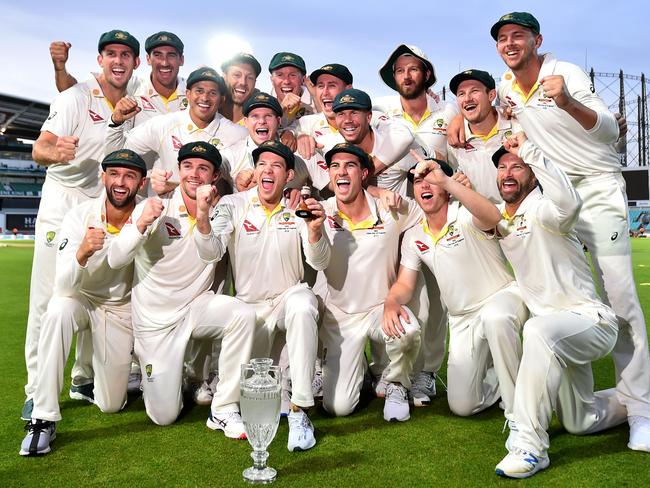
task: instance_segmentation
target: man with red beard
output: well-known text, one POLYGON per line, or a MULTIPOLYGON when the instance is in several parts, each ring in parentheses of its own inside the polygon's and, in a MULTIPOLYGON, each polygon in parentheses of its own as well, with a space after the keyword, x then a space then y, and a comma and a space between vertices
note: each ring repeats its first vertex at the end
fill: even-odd
MULTIPOLYGON (((114 30, 105 33, 99 38, 97 60, 102 70, 100 74, 59 94, 50 107, 50 115, 43 125, 38 140, 34 143, 32 156, 35 162, 48 167, 37 218, 34 254, 31 279, 29 313, 25 343, 25 356, 28 380, 25 388, 26 400, 21 417, 26 420, 31 419, 32 397, 36 386, 37 354, 42 316, 52 293, 59 231, 62 220, 68 210, 89 199, 99 197, 102 189, 99 166, 105 154, 105 131, 114 107, 126 93, 127 85, 133 72, 139 65, 139 42, 126 31, 114 30)), ((84 357, 73 366, 73 379, 71 394, 74 398, 92 401, 92 370, 89 363, 91 357, 84 357)), ((82 334, 79 342, 82 347, 86 341, 82 334)))
POLYGON ((145 184, 146 166, 141 157, 127 149, 108 154, 102 161, 104 194, 102 198, 92 199, 74 207, 66 215, 61 226, 54 291, 42 320, 38 351, 38 373, 31 421, 25 426, 28 432, 22 444, 20 454, 26 456, 47 454, 55 437, 55 423, 61 420, 59 398, 63 384, 63 375, 74 332, 85 330, 91 333, 93 345, 94 403, 104 412, 111 413, 119 411, 125 405, 133 342, 130 295, 134 267, 128 266, 116 271, 108 266, 107 255, 108 249, 125 224, 130 221, 138 190, 145 184))
POLYGON ((221 65, 221 69, 226 87, 225 99, 220 110, 223 115, 234 123, 240 123, 245 116, 243 109, 245 102, 252 96, 255 91, 256 81, 261 72, 261 66, 255 57, 250 54, 241 52, 236 54, 221 65))
POLYGON ((491 75, 487 72, 475 69, 469 69, 455 75, 449 82, 449 88, 456 97, 457 103, 463 117, 465 138, 467 142, 464 146, 457 148, 449 146, 448 151, 449 159, 458 170, 466 175, 476 191, 489 199, 494 203, 502 202, 496 183, 496 169, 491 159, 492 155, 501 145, 503 137, 519 131, 517 123, 515 119, 505 117, 492 103, 496 97, 495 82, 491 75))
POLYGON ((189 339, 221 342, 219 369, 220 377, 211 404, 211 411, 206 424, 212 430, 223 430, 228 438, 242 439, 246 436, 243 423, 239 414, 239 367, 250 359, 255 323, 255 312, 242 302, 226 295, 215 295, 212 289, 216 266, 200 260, 196 239, 197 195, 200 186, 215 184, 219 177, 220 154, 214 146, 202 140, 183 145, 178 152, 179 184, 172 192, 141 202, 134 211, 132 224, 126 225, 109 250, 108 260, 111 267, 117 270, 134 262, 134 283, 132 294, 134 349, 146 376, 143 380, 143 397, 147 414, 157 425, 168 425, 175 421, 183 407, 182 388, 183 360, 189 339))
POLYGON ((209 203, 214 192, 210 188, 202 189, 198 196, 199 214, 197 221, 199 255, 208 263, 219 261, 227 250, 230 256, 237 298, 251 305, 257 313, 256 334, 253 349, 253 357, 269 357, 277 331, 285 331, 292 390, 290 411, 288 415, 289 429, 288 449, 300 451, 309 449, 315 445, 314 430, 305 410, 314 405, 312 386, 317 346, 318 303, 315 295, 304 281, 303 253, 308 264, 315 270, 323 270, 329 262, 330 244, 322 229, 325 218, 322 206, 313 197, 304 200, 312 215, 309 219, 298 218, 282 196, 286 184, 293 178, 295 157, 289 148, 272 139, 262 143, 252 151, 257 185, 249 190, 222 198, 216 208, 213 217, 209 219, 209 203))

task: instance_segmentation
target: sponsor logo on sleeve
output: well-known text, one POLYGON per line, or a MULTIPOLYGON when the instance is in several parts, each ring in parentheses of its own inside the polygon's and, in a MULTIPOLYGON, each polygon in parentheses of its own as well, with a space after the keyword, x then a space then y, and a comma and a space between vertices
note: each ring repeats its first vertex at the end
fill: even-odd
POLYGON ((170 222, 165 222, 164 224, 167 231, 168 237, 171 239, 179 239, 182 237, 180 231, 170 222))
POLYGON ((143 96, 141 96, 141 101, 142 109, 146 111, 153 111, 157 110, 155 108, 149 99, 143 96))
POLYGON ((259 233, 259 229, 255 228, 257 227, 247 219, 243 221, 243 226, 247 234, 255 233, 259 233))
POLYGON ((428 245, 419 240, 416 240, 415 242, 416 246, 420 252, 424 253, 428 251, 430 249, 428 245))
POLYGON ((179 138, 177 136, 173 135, 171 137, 173 148, 175 150, 179 150, 182 146, 183 145, 179 138))

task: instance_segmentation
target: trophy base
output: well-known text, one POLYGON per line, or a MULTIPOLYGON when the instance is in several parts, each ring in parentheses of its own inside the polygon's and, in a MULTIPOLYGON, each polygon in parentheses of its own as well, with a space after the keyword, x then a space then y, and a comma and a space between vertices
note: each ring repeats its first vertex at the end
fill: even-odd
POLYGON ((266 484, 273 483, 277 476, 277 472, 274 468, 266 467, 261 469, 253 467, 250 467, 244 470, 242 474, 245 481, 251 484, 266 484))

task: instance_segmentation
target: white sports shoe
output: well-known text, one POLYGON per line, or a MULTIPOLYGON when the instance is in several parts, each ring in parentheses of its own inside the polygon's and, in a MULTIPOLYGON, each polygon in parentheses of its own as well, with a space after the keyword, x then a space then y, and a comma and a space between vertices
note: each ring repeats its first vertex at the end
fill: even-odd
POLYGON ((205 422, 207 427, 213 430, 223 430, 226 437, 236 439, 247 439, 245 427, 239 412, 228 412, 217 414, 211 412, 207 421, 205 422))
POLYGON ((413 384, 409 390, 409 401, 416 407, 422 407, 426 406, 430 404, 430 397, 426 393, 419 389, 417 385, 413 384))
POLYGON ((291 383, 290 379, 288 380, 283 379, 282 383, 281 396, 281 417, 287 417, 291 410, 291 383))
POLYGON ((290 411, 288 415, 288 420, 289 430, 287 447, 290 452, 299 451, 304 451, 310 449, 315 446, 316 442, 314 435, 314 428, 307 414, 302 410, 300 411, 290 411))
POLYGON ((204 380, 199 387, 195 389, 193 393, 193 399, 196 404, 201 405, 211 405, 213 397, 213 393, 211 388, 207 380, 204 380))
POLYGON ((51 450, 50 445, 56 437, 56 430, 54 422, 37 419, 32 419, 24 426, 27 433, 21 444, 21 449, 18 453, 22 456, 34 456, 48 454, 51 450))
POLYGON ((639 416, 631 416, 627 418, 630 428, 630 433, 628 445, 627 445, 629 449, 640 451, 650 452, 650 418, 639 416))
POLYGON ((512 478, 527 478, 548 467, 550 463, 548 456, 544 455, 536 455, 518 448, 515 448, 513 451, 509 452, 495 468, 496 475, 512 478))
MULTIPOLYGON (((506 420, 505 424, 508 426, 509 430, 509 434, 505 444, 506 449, 510 452, 514 450, 516 441, 518 436, 518 429, 516 423, 512 420, 506 420)), ((505 425, 504 426, 504 432, 505 430, 505 425)))
POLYGON ((386 391, 384 410, 384 419, 389 422, 396 421, 406 421, 410 418, 408 397, 408 393, 406 388, 400 384, 396 383, 388 383, 386 391))
POLYGON ((416 374, 413 382, 413 386, 426 395, 431 399, 436 396, 436 379, 437 377, 435 373, 427 371, 422 371, 416 374))

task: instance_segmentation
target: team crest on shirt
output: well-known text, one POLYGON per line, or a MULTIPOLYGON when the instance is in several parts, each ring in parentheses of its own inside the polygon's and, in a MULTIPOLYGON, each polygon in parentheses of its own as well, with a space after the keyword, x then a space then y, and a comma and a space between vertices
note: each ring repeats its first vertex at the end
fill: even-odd
POLYGON ((173 149, 175 150, 179 150, 182 146, 183 145, 179 138, 177 136, 173 135, 171 137, 173 149))
POLYGON ((243 226, 247 234, 251 234, 258 233, 260 232, 258 228, 247 219, 246 218, 243 222, 243 226))
POLYGON ((209 142, 210 144, 214 146, 215 146, 218 150, 221 143, 220 139, 218 138, 212 138, 209 142))
POLYGON ((447 128, 447 124, 445 124, 444 119, 440 118, 435 121, 433 126, 432 129, 434 132, 442 134, 446 133, 447 128))
POLYGON ((180 110, 184 110, 187 109, 188 105, 188 101, 187 98, 182 98, 182 100, 180 102, 180 110))
POLYGON ((153 382, 154 380, 155 379, 151 378, 153 371, 153 369, 152 364, 149 364, 145 365, 145 372, 147 379, 148 382, 153 382))
POLYGON ((448 247, 456 247, 465 240, 465 239, 461 232, 459 228, 452 223, 448 225, 447 232, 445 236, 445 242, 448 247))
POLYGON ((547 109, 555 106, 555 102, 552 98, 543 96, 543 93, 542 96, 537 99, 537 107, 544 109, 547 109))
POLYGON ((530 234, 530 229, 524 215, 519 215, 514 218, 513 223, 514 232, 513 232, 516 237, 524 237, 530 234))
POLYGON ((278 229, 286 232, 292 229, 296 228, 296 220, 291 218, 292 216, 290 212, 283 212, 280 216, 278 223, 278 229))
POLYGON ((428 245, 419 240, 416 240, 415 243, 416 246, 421 253, 427 253, 430 249, 428 245))
POLYGON ((95 112, 89 109, 89 111, 88 109, 89 115, 94 124, 96 124, 101 123, 105 121, 103 117, 95 112))
POLYGON ((46 234, 46 246, 51 247, 54 245, 54 241, 56 234, 56 232, 54 231, 48 231, 46 234))
POLYGON ((167 231, 167 234, 170 239, 179 239, 182 237, 180 231, 170 222, 165 222, 164 224, 167 231))
POLYGON ((155 108, 149 99, 143 96, 141 96, 141 101, 142 109, 146 111, 153 111, 157 110, 155 108))

